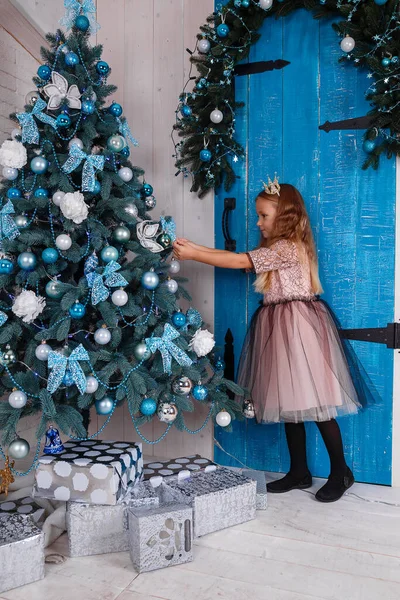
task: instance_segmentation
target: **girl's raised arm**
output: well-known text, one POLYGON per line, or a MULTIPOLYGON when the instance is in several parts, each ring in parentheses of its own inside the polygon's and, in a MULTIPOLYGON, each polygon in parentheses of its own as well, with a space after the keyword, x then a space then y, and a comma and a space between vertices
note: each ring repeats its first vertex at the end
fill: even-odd
POLYGON ((213 266, 217 267, 235 269, 252 269, 253 266, 249 257, 246 253, 233 253, 233 252, 217 250, 210 252, 208 248, 203 250, 192 246, 188 243, 181 243, 177 240, 173 245, 175 257, 179 260, 193 260, 213 266))

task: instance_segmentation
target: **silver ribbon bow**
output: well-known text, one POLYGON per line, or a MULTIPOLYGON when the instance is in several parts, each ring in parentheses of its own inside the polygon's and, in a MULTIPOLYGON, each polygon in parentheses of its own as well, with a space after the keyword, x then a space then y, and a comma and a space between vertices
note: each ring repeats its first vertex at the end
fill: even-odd
POLYGON ((49 352, 48 362, 48 366, 52 371, 48 378, 47 389, 50 393, 54 393, 58 388, 62 382, 63 378, 68 367, 73 379, 81 394, 85 393, 86 389, 86 377, 78 361, 89 361, 89 355, 81 343, 77 348, 75 348, 69 357, 67 357, 57 352, 53 351, 49 352))
POLYGON ((82 14, 89 19, 90 27, 90 32, 93 36, 100 28, 100 26, 95 19, 96 9, 93 0, 84 0, 81 2, 78 0, 64 0, 64 6, 66 10, 64 17, 60 20, 60 24, 68 30, 72 28, 77 17, 82 14))
POLYGON ((68 174, 78 168, 82 161, 85 161, 82 170, 82 191, 86 191, 93 192, 95 188, 95 170, 103 170, 104 167, 105 157, 102 155, 87 154, 82 150, 76 144, 72 144, 70 150, 69 157, 62 167, 63 171, 68 174))
POLYGON ((40 98, 38 98, 30 113, 21 113, 16 115, 22 128, 22 143, 39 144, 40 138, 39 130, 35 121, 34 117, 40 121, 51 126, 56 130, 56 120, 48 115, 43 114, 43 110, 47 108, 47 104, 40 98))
POLYGON ((171 373, 172 359, 173 358, 182 366, 190 366, 193 362, 187 354, 175 344, 172 341, 180 336, 179 332, 168 323, 166 323, 162 337, 158 337, 146 338, 145 341, 147 348, 153 353, 159 350, 162 356, 164 373, 171 373))
POLYGON ((8 202, 4 205, 0 211, 0 239, 6 238, 10 240, 13 240, 21 234, 13 219, 10 215, 15 213, 14 207, 10 199, 8 202))
POLYGON ((110 261, 104 269, 102 274, 97 273, 94 271, 88 271, 85 267, 85 274, 89 287, 92 288, 91 299, 92 303, 94 306, 103 301, 107 300, 110 294, 110 290, 105 286, 112 287, 123 287, 128 285, 128 281, 121 275, 117 271, 121 270, 121 265, 115 261, 110 261))

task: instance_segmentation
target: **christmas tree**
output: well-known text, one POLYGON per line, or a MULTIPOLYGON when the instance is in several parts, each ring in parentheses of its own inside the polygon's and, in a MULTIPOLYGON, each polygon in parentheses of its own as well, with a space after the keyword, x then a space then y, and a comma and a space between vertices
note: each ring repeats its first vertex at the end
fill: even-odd
POLYGON ((209 403, 209 415, 225 426, 242 411, 231 397, 241 389, 223 377, 223 363, 215 353, 213 335, 202 327, 202 317, 193 307, 182 313, 177 302, 181 298, 190 299, 178 276, 179 262, 170 259, 176 228, 171 217, 153 221, 148 213, 155 205, 152 186, 145 181, 143 170, 131 164, 129 144, 136 145, 120 104, 106 100, 117 88, 107 83, 111 67, 101 59, 102 46, 89 46, 89 36, 97 29, 90 1, 70 3, 64 23, 71 31, 68 37, 59 29, 55 35, 48 35, 49 49, 42 48, 43 62, 33 80, 37 88, 26 96, 25 112, 11 116, 20 127, 0 148, 0 163, 3 167, 0 243, 0 393, 5 397, 0 407, 3 453, 19 459, 30 451, 27 442, 18 438, 19 419, 39 412, 38 445, 50 423, 57 425, 65 434, 84 438, 88 435, 82 415, 92 407, 110 418, 117 405, 126 401, 135 427, 156 416, 181 430, 184 426, 184 412, 195 410, 196 401, 209 403))

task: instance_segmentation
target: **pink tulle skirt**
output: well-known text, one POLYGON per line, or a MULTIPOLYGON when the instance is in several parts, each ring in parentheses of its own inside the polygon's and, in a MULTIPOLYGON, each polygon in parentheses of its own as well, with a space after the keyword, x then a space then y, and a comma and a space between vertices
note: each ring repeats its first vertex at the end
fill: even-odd
POLYGON ((255 408, 256 420, 261 423, 317 421, 325 421, 338 417, 357 413, 361 407, 361 403, 352 380, 346 355, 336 326, 330 311, 324 303, 316 299, 312 301, 293 301, 261 307, 255 314, 244 344, 239 367, 238 383, 249 391, 255 408))

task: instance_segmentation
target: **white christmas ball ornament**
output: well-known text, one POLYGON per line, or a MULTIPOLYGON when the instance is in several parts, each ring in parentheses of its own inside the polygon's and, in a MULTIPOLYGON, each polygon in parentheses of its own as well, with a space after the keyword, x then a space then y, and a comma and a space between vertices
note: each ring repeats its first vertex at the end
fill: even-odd
POLYGON ((83 148, 83 143, 81 139, 77 138, 72 138, 74 139, 71 139, 68 145, 69 150, 73 144, 77 146, 82 150, 83 148))
POLYGON ((13 181, 18 178, 18 173, 19 175, 18 169, 10 167, 3 167, 2 174, 4 178, 8 180, 13 181))
POLYGON ((216 416, 216 421, 219 426, 223 427, 227 427, 231 422, 231 418, 230 414, 225 410, 221 410, 216 416))
POLYGON ((0 148, 0 164, 4 167, 8 167, 16 169, 20 169, 27 164, 27 152, 25 147, 22 143, 15 140, 7 140, 3 142, 0 148))
POLYGON ((209 330, 203 330, 199 329, 193 336, 189 344, 189 349, 195 352, 198 357, 205 356, 211 352, 215 345, 214 335, 209 330))
POLYGON ((18 317, 22 318, 25 323, 32 323, 44 309, 46 305, 44 297, 36 296, 35 292, 31 290, 23 290, 19 295, 15 297, 12 308, 12 312, 18 317))
POLYGON ((14 408, 19 409, 25 406, 27 402, 27 397, 25 393, 19 390, 16 390, 11 393, 8 399, 10 405, 14 408))
POLYGON ((260 9, 261 8, 265 10, 269 10, 272 7, 273 1, 274 0, 259 0, 260 9))
POLYGON ((86 393, 91 394, 95 393, 97 391, 99 384, 97 380, 94 376, 91 375, 86 378, 86 393))
POLYGON ((19 128, 16 128, 11 131, 11 137, 14 141, 18 135, 19 136, 20 136, 22 132, 21 131, 19 128))
POLYGON ((168 291, 173 294, 178 290, 178 283, 173 279, 168 279, 164 284, 168 291))
POLYGON ((170 264, 169 267, 169 272, 172 274, 177 274, 180 270, 181 267, 179 262, 177 260, 173 259, 170 264))
POLYGON ((200 39, 198 43, 198 49, 200 53, 205 54, 209 52, 210 48, 210 42, 206 39, 200 39))
POLYGON ((133 176, 133 171, 128 167, 124 167, 120 169, 119 168, 118 174, 121 179, 126 183, 130 182, 132 180, 133 176))
POLYGON ((119 290, 114 291, 111 298, 114 305, 121 307, 128 303, 128 295, 123 289, 119 289, 119 290))
POLYGON ((111 339, 111 333, 107 328, 103 327, 95 331, 94 338, 97 344, 101 345, 105 345, 109 343, 111 339))
POLYGON ((53 202, 56 206, 60 206, 62 200, 65 195, 65 193, 59 190, 54 193, 52 198, 53 202))
POLYGON ((350 52, 354 49, 355 45, 355 40, 351 37, 347 35, 342 39, 340 46, 343 52, 350 52))
POLYGON ((48 344, 44 343, 41 343, 35 350, 35 355, 38 360, 43 361, 47 361, 49 353, 52 349, 51 348, 48 344))
POLYGON ((218 109, 216 109, 212 111, 210 115, 210 119, 213 123, 218 124, 222 122, 223 120, 223 113, 218 109))
POLYGON ((77 191, 73 193, 66 193, 61 200, 60 205, 61 211, 66 218, 72 220, 74 223, 79 224, 83 222, 87 218, 88 214, 88 207, 84 201, 84 195, 77 191))
POLYGON ((57 236, 56 241, 56 245, 59 249, 64 251, 69 249, 72 245, 72 241, 69 235, 65 234, 61 234, 57 236))

